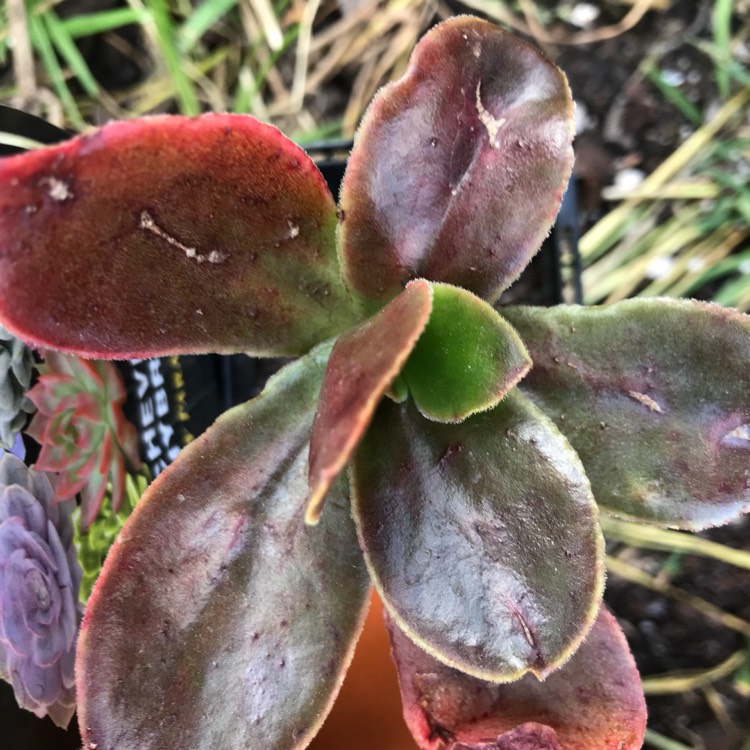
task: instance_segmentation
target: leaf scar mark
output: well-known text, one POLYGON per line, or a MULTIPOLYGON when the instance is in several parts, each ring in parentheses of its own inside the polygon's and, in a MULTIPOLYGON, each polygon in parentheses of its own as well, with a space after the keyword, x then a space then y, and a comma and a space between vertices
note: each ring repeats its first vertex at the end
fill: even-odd
POLYGON ((145 210, 142 210, 140 216, 139 228, 144 229, 164 240, 169 244, 183 251, 186 257, 194 260, 199 264, 206 262, 217 264, 226 260, 228 256, 224 253, 217 251, 212 251, 207 254, 200 254, 195 247, 185 245, 158 226, 149 212, 145 210))
POLYGON ((485 108, 481 100, 481 80, 477 83, 476 94, 476 100, 475 104, 479 118, 486 129, 488 133, 490 146, 497 149, 500 145, 495 141, 499 130, 507 123, 507 118, 495 119, 485 108))
POLYGON ((628 396, 645 406, 651 411, 660 414, 664 414, 663 409, 660 404, 650 397, 645 394, 632 390, 627 392, 628 396))

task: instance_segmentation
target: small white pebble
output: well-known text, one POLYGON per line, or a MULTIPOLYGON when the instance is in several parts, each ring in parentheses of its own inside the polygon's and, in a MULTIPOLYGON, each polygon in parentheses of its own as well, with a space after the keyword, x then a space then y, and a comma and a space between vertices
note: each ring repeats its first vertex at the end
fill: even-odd
POLYGON ((661 78, 663 82, 671 86, 677 87, 681 85, 685 82, 685 74, 680 71, 673 69, 664 69, 661 73, 661 78))
POLYGON ((627 168, 618 172, 615 176, 614 183, 616 187, 622 191, 627 191, 632 190, 642 183, 646 175, 642 170, 635 168, 627 168))
POLYGON ((646 277, 652 280, 657 280, 666 276, 672 271, 675 262, 673 257, 669 256, 657 257, 649 263, 645 273, 646 277))
POLYGON ((589 28, 598 18, 600 14, 599 8, 591 3, 582 2, 575 5, 571 10, 568 19, 570 24, 582 29, 589 28))

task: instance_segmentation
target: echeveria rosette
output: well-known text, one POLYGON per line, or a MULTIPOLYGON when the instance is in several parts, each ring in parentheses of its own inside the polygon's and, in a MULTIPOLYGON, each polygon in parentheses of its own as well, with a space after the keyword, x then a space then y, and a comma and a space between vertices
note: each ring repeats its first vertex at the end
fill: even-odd
POLYGON ((135 427, 125 419, 122 408, 126 395, 120 376, 112 363, 104 361, 88 361, 47 350, 39 381, 27 395, 38 409, 27 431, 41 444, 41 451, 36 464, 38 469, 56 474, 56 500, 71 499, 81 493, 81 526, 86 529, 97 515, 109 485, 113 510, 118 511, 124 498, 126 465, 136 470, 140 465, 135 427))
MULTIPOLYGON (((155 750, 173 746, 302 748, 323 720, 345 673, 360 628, 370 579, 377 586, 394 623, 436 663, 497 684, 553 678, 596 624, 603 580, 602 538, 586 464, 566 440, 567 414, 546 414, 537 390, 517 388, 533 376, 548 332, 529 337, 518 317, 489 307, 533 255, 554 219, 572 164, 572 99, 563 74, 531 47, 477 18, 456 18, 437 27, 420 41, 403 79, 379 93, 358 134, 342 190, 338 235, 335 203, 310 159, 274 129, 243 116, 158 117, 107 126, 92 136, 0 163, 0 180, 15 187, 0 193, 0 320, 27 340, 90 356, 136 356, 209 351, 304 355, 274 378, 259 398, 229 412, 157 479, 123 529, 91 597, 78 656, 84 740, 102 750, 155 750), (39 274, 53 256, 60 272, 53 277, 39 274)), ((687 306, 675 316, 709 315, 715 352, 731 346, 739 369, 750 366, 747 346, 735 346, 748 322, 716 307, 687 306)), ((740 442, 748 405, 739 395, 721 435, 740 442)), ((513 743, 533 737, 554 747, 556 729, 535 725, 510 731, 513 743)), ((667 359, 683 379, 689 377, 693 363, 685 354, 667 359)), ((659 401, 642 388, 627 396, 642 410, 659 401)), ((624 349, 605 354, 625 372, 632 366, 624 349)), ((649 333, 658 323, 658 307, 640 320, 649 333)), ((631 670, 618 672, 629 690, 640 690, 631 670)), ((612 649, 614 664, 629 664, 622 650, 612 649)), ((709 398, 693 403, 706 413, 714 407, 709 398)), ((635 726, 642 726, 642 706, 635 705, 635 726)), ((722 500, 704 498, 704 508, 718 507, 722 500)), ((690 338, 687 323, 673 335, 690 338)), ((723 372, 710 369, 719 389, 723 372)), ((640 746, 639 729, 627 749, 640 746)))
POLYGON ((31 384, 34 363, 32 351, 19 339, 11 334, 0 325, 0 449, 11 449, 18 433, 24 425, 33 409, 33 404, 24 396, 31 384))
POLYGON ((81 615, 78 594, 82 573, 75 554, 70 503, 56 503, 51 483, 45 474, 28 468, 16 456, 3 452, 0 458, 0 677, 12 684, 18 704, 41 717, 48 715, 58 726, 67 727, 75 711, 76 699, 74 667, 76 644, 81 615))

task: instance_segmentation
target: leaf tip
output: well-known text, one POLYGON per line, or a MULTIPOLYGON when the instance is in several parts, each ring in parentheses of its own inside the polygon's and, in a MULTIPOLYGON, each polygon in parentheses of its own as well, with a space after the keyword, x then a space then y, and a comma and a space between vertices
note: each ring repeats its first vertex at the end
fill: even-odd
POLYGON ((322 480, 317 482, 311 486, 306 506, 304 519, 307 526, 316 526, 321 519, 325 498, 331 483, 322 480))

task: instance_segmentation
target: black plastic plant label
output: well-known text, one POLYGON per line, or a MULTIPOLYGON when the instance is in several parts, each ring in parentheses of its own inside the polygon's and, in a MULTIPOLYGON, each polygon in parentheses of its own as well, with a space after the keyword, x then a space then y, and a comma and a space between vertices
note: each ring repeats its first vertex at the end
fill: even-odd
POLYGON ((124 408, 125 417, 137 427, 140 456, 150 471, 152 479, 158 476, 177 456, 191 438, 186 425, 188 417, 185 407, 185 389, 180 366, 177 358, 137 359, 117 363, 127 392, 127 398, 124 408))

